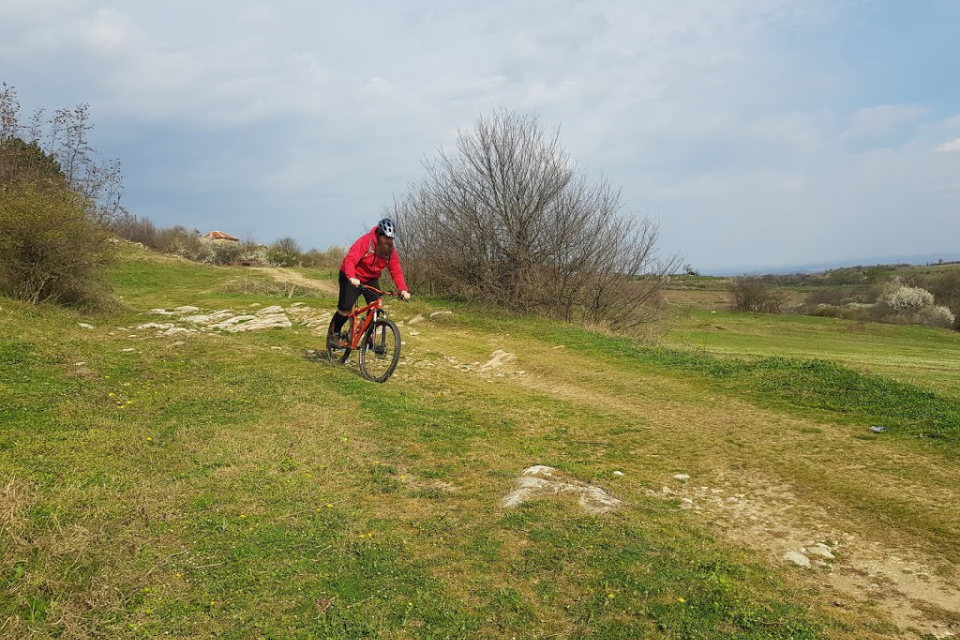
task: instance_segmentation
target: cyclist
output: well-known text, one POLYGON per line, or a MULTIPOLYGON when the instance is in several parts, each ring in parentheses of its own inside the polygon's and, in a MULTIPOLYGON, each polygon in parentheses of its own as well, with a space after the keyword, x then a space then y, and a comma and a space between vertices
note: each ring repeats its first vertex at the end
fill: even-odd
POLYGON ((361 293, 369 305, 377 297, 373 292, 359 288, 362 283, 380 289, 379 278, 384 268, 388 268, 403 300, 409 300, 410 294, 407 290, 398 256, 394 248, 394 240, 396 236, 396 226, 390 218, 383 218, 370 232, 362 236, 353 244, 342 262, 339 274, 339 295, 337 312, 334 316, 333 332, 328 338, 330 346, 336 349, 339 345, 340 332, 361 293))

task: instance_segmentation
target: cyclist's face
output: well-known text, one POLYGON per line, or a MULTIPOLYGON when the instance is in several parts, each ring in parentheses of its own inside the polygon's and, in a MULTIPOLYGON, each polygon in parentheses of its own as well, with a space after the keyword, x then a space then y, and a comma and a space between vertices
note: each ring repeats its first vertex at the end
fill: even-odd
POLYGON ((389 257, 394 245, 394 239, 384 235, 380 235, 377 242, 376 253, 382 257, 389 257))

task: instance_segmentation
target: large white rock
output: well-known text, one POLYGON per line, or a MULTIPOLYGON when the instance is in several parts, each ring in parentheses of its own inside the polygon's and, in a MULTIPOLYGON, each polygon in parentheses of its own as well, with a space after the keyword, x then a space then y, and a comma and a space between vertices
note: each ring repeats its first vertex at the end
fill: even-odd
POLYGON ((194 313, 200 311, 198 307, 186 305, 174 309, 174 312, 182 315, 189 313, 194 313))
POLYGON ((810 568, 811 564, 809 558, 797 551, 790 551, 783 556, 785 560, 787 560, 798 566, 806 568, 810 568))
POLYGON ((523 470, 512 492, 501 500, 501 507, 506 508, 515 507, 529 500, 545 496, 566 494, 575 495, 581 508, 589 514, 602 514, 619 508, 624 502, 606 493, 602 488, 577 481, 560 479, 556 469, 543 465, 537 465, 523 470))

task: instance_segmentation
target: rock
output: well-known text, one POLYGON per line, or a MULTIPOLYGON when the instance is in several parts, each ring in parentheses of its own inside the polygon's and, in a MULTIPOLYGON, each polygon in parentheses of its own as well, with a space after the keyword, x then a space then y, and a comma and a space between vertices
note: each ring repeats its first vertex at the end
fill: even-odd
POLYGON ((253 303, 250 305, 248 305, 252 308, 254 308, 262 306, 260 303, 253 303))
POLYGON ((616 477, 621 477, 625 474, 621 471, 617 470, 613 472, 613 475, 616 477))
POLYGON ((164 309, 158 309, 152 309, 146 313, 156 315, 170 316, 175 315, 172 311, 168 311, 164 309))
POLYGON ((86 365, 86 363, 85 361, 80 361, 82 362, 73 363, 75 364, 73 365, 78 367, 86 365))
POLYGON ((440 310, 442 311, 437 311, 430 314, 431 319, 432 318, 437 316, 446 315, 452 315, 453 312, 449 310, 440 310))
POLYGON ((516 359, 516 355, 500 350, 496 350, 491 354, 490 358, 487 362, 480 366, 480 371, 485 371, 502 366, 511 362, 516 359))
POLYGON ((176 341, 172 343, 171 343, 170 347, 178 347, 183 346, 186 344, 184 342, 180 341, 176 341))
POLYGON ((669 487, 665 486, 663 486, 661 490, 661 493, 665 495, 669 495, 673 493, 673 492, 669 487))
POLYGON ((874 433, 882 433, 885 431, 885 427, 881 426, 870 426, 869 430, 874 433))
POLYGON ((420 335, 420 332, 413 330, 412 330, 408 332, 408 335, 412 336, 416 336, 420 335))
POLYGON ((674 474, 673 478, 679 481, 684 481, 689 480, 690 476, 686 474, 674 474))
POLYGON ((810 568, 810 560, 806 556, 799 552, 795 551, 790 551, 783 556, 784 559, 789 561, 793 563, 798 566, 806 568, 810 568))
POLYGON ((271 315, 284 314, 284 309, 280 306, 272 306, 266 307, 257 311, 256 315, 260 316, 271 315))
POLYGON ((181 321, 188 322, 195 324, 206 324, 212 322, 219 318, 215 318, 211 315, 193 315, 181 317, 181 321))
POLYGON ((231 333, 260 330, 274 328, 288 328, 293 325, 281 308, 277 307, 281 312, 254 316, 249 315, 233 317, 225 321, 211 326, 212 328, 224 330, 231 333))
POLYGON ((306 304, 303 302, 297 302, 290 305, 293 307, 298 307, 303 306, 306 304))
POLYGON ((408 325, 412 325, 422 321, 425 319, 422 315, 418 314, 413 318, 408 320, 407 323, 408 325))
POLYGON ((276 346, 272 346, 271 349, 274 350, 282 351, 282 347, 276 346))
POLYGON ((121 350, 121 352, 126 353, 133 352, 137 350, 134 348, 125 348, 121 350))
POLYGON ((136 327, 138 330, 151 329, 166 330, 174 327, 175 325, 168 323, 151 323, 153 322, 140 325, 136 327))
POLYGON ((825 545, 815 545, 813 546, 804 548, 803 553, 825 559, 830 560, 836 559, 830 548, 825 545))
POLYGON ((187 305, 174 309, 174 312, 181 315, 189 313, 194 313, 200 311, 198 307, 187 305))
POLYGON ((558 345, 551 348, 553 350, 559 349, 563 349, 566 347, 563 345, 558 345))
POLYGON ((192 329, 173 327, 161 333, 160 335, 166 337, 177 335, 196 333, 196 330, 192 329))
POLYGON ((78 323, 78 326, 85 329, 89 330, 93 330, 94 326, 91 325, 86 323, 78 323))
POLYGON ((578 496, 578 504, 589 514, 602 514, 619 508, 624 502, 609 495, 601 488, 574 480, 560 480, 556 469, 542 465, 537 465, 524 470, 517 482, 513 491, 501 500, 501 507, 510 508, 529 500, 548 495, 572 494, 578 496))

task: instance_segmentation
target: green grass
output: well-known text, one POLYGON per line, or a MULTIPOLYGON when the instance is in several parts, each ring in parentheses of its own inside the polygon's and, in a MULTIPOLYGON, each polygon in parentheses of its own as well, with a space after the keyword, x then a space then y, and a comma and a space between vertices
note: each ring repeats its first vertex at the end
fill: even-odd
POLYGON ((795 359, 831 360, 869 374, 875 373, 960 399, 960 332, 922 327, 858 322, 809 316, 750 314, 731 312, 692 310, 688 314, 677 315, 665 340, 665 346, 719 356, 758 357, 781 357, 795 359))
MULTIPOLYGON (((0 602, 0 635, 54 637, 391 638, 557 637, 582 638, 865 638, 891 630, 868 609, 861 617, 836 617, 813 582, 753 551, 729 544, 672 502, 646 493, 675 472, 762 463, 795 475, 798 494, 806 490, 803 461, 739 451, 724 438, 690 438, 719 414, 742 425, 745 444, 768 446, 754 431, 776 420, 802 439, 819 435, 809 413, 838 426, 882 416, 897 438, 851 444, 917 455, 917 465, 845 475, 842 485, 819 484, 823 499, 856 504, 866 522, 907 512, 910 540, 936 538, 944 557, 953 557, 959 540, 949 494, 939 510, 863 480, 892 477, 931 483, 929 469, 914 436, 938 434, 942 450, 955 445, 955 400, 829 362, 775 359, 743 360, 641 346, 632 341, 532 319, 505 317, 436 299, 391 307, 398 320, 444 307, 455 313, 425 322, 419 339, 403 328, 408 363, 384 386, 364 382, 354 368, 317 363, 301 355, 321 341, 303 325, 261 333, 160 338, 134 328, 151 308, 192 304, 208 309, 277 303, 275 298, 219 293, 223 284, 245 271, 130 256, 110 273, 125 306, 113 313, 86 317, 73 311, 0 300, 0 602), (628 504, 614 515, 586 516, 571 499, 535 501, 513 511, 497 506, 524 466, 546 463, 584 480, 607 486, 628 504), (483 377, 444 367, 449 353, 463 361, 482 360, 497 347, 512 350, 542 385, 518 377, 483 377), (744 398, 770 412, 751 422, 735 412, 744 398), (686 411, 701 416, 701 424, 690 424, 686 411)), ((285 300, 329 312, 334 299, 311 296, 285 300)))

